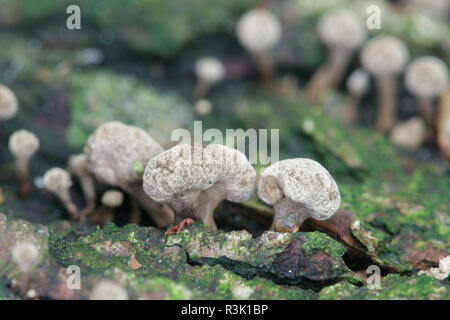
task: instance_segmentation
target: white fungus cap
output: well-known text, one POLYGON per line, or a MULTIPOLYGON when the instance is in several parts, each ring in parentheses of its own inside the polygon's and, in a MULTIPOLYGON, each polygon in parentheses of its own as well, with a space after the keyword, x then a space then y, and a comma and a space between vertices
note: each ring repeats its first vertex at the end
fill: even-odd
POLYGON ((225 68, 223 64, 219 59, 212 57, 204 57, 197 60, 195 64, 195 72, 196 76, 202 80, 212 84, 219 82, 225 78, 225 72, 226 74, 225 68))
POLYGON ((362 69, 357 69, 351 73, 346 82, 347 90, 352 94, 360 96, 364 94, 368 91, 369 87, 369 74, 365 71, 362 69))
POLYGON ((196 102, 194 107, 197 114, 202 115, 207 115, 211 113, 212 107, 212 106, 210 101, 206 99, 201 99, 196 102))
POLYGON ((380 35, 373 38, 366 43, 361 52, 361 62, 364 68, 376 76, 392 75, 400 73, 403 69, 409 58, 409 53, 407 48, 403 42, 394 36, 386 35, 380 35))
POLYGON ((110 280, 101 280, 94 288, 89 297, 90 300, 128 300, 128 294, 125 288, 122 287, 116 283, 110 280))
POLYGON ((440 259, 439 264, 439 269, 441 273, 450 273, 450 255, 446 257, 440 259))
POLYGON ((220 184, 225 187, 227 194, 226 199, 233 202, 241 202, 247 200, 253 192, 254 185, 256 178, 256 173, 252 166, 244 154, 237 150, 222 145, 212 144, 204 146, 184 144, 180 144, 160 154, 149 161, 144 173, 144 191, 154 200, 160 202, 171 200, 176 195, 191 190, 205 190, 211 188, 216 184, 220 184), (198 159, 196 155, 201 155, 198 159))
POLYGON ((395 145, 408 149, 414 150, 420 147, 424 141, 426 136, 426 125, 424 121, 421 117, 416 116, 404 122, 401 122, 395 125, 390 135, 390 141, 395 145))
POLYGON ((422 57, 415 60, 409 64, 406 70, 405 83, 408 90, 417 95, 423 97, 430 98, 440 94, 448 88, 449 84, 449 74, 447 65, 441 60, 435 57, 429 56, 422 57))
POLYGON ((85 154, 76 154, 78 155, 74 155, 69 158, 68 163, 69 170, 72 170, 76 172, 87 172, 87 158, 85 154))
POLYGON ((317 162, 309 159, 299 158, 280 161, 265 169, 258 183, 258 195, 263 202, 272 205, 285 198, 290 199, 293 203, 298 203, 309 210, 312 217, 319 220, 325 220, 331 217, 339 208, 341 199, 337 184, 327 170, 317 162))
POLYGON ((17 158, 21 158, 25 159, 30 158, 36 153, 40 145, 39 140, 35 134, 26 130, 18 130, 11 135, 9 141, 9 148, 12 154, 17 158))
POLYGON ((90 172, 94 174, 99 181, 112 185, 121 186, 138 181, 140 181, 140 175, 133 169, 137 164, 145 166, 151 158, 163 151, 163 148, 146 132, 139 128, 121 123, 113 120, 98 127, 90 136, 85 147, 85 151, 88 161, 88 168, 90 172))
POLYGON ((271 49, 278 44, 282 36, 282 27, 277 17, 268 10, 259 8, 257 9, 253 9, 247 12, 241 17, 237 23, 236 30, 239 41, 248 51, 255 53, 259 53, 267 51, 271 49))
POLYGON ((5 86, 0 84, 0 121, 6 120, 10 119, 15 116, 18 110, 18 101, 16 96, 12 90, 5 86))
POLYGON ((39 251, 35 244, 28 243, 18 243, 13 247, 12 252, 12 257, 14 262, 16 262, 22 272, 29 272, 31 269, 37 262, 39 255, 39 251))
POLYGON ((333 47, 342 47, 350 49, 355 49, 362 44, 366 37, 366 29, 362 21, 353 13, 351 11, 339 9, 337 10, 325 13, 320 19, 318 26, 318 32, 321 39, 326 45, 333 47))
POLYGON ((113 208, 121 206, 123 202, 124 197, 123 193, 117 190, 107 190, 103 195, 101 199, 102 204, 108 207, 113 208))
POLYGON ((53 168, 45 172, 43 179, 43 183, 46 189, 52 192, 57 194, 66 190, 70 188, 73 184, 70 174, 66 170, 59 168, 53 168))

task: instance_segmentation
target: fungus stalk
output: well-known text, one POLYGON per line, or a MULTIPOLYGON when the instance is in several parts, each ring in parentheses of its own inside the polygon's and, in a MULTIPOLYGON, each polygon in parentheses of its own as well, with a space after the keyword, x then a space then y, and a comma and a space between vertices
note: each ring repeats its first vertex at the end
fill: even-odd
POLYGON ((320 39, 327 45, 328 56, 326 63, 321 67, 317 71, 307 85, 305 91, 306 98, 311 101, 316 101, 320 95, 329 88, 335 86, 340 80, 343 74, 347 68, 353 52, 359 47, 366 37, 365 27, 361 21, 351 12, 344 10, 337 10, 327 13, 320 18, 318 31, 320 39))
POLYGON ((44 176, 43 181, 45 188, 58 197, 62 204, 73 220, 80 220, 83 224, 86 220, 86 216, 82 216, 76 206, 73 202, 70 196, 70 188, 73 184, 73 183, 69 174, 67 171, 59 168, 52 168, 46 172, 44 176))
POLYGON ((117 190, 107 190, 103 195, 101 199, 102 207, 93 214, 90 220, 92 224, 96 225, 103 226, 106 222, 114 220, 114 209, 122 205, 124 197, 123 193, 117 190))
POLYGON ((85 217, 94 211, 96 207, 96 195, 94 179, 92 177, 87 168, 86 156, 83 154, 78 154, 80 155, 75 155, 69 158, 69 164, 68 162, 69 171, 77 176, 83 192, 85 203, 86 201, 86 206, 80 213, 80 217, 81 215, 83 220, 87 219, 85 217))
POLYGON ((29 180, 29 163, 32 156, 36 153, 39 148, 39 141, 37 137, 31 132, 24 130, 19 130, 12 134, 9 140, 9 148, 11 152, 14 156, 20 185, 19 194, 20 197, 26 197, 32 189, 32 186, 29 180))
POLYGON ((437 118, 437 142, 440 150, 442 154, 445 158, 450 159, 450 88, 442 96, 440 99, 437 118))
POLYGON ((175 221, 191 218, 199 219, 203 222, 207 230, 217 230, 213 217, 214 209, 225 199, 234 202, 241 202, 246 200, 251 196, 256 177, 256 173, 244 154, 234 149, 222 145, 212 144, 207 146, 180 144, 158 155, 149 161, 144 172, 144 190, 149 197, 156 201, 169 204, 175 214, 175 221))
POLYGON ((356 69, 358 70, 353 71, 347 80, 347 89, 350 95, 350 100, 347 114, 345 118, 345 123, 350 124, 355 123, 359 117, 359 107, 360 101, 364 94, 368 91, 369 83, 369 77, 368 73, 361 69, 356 69))
POLYGON ((397 99, 396 94, 397 93, 396 86, 396 81, 394 77, 388 76, 382 76, 377 79, 376 83, 379 94, 379 109, 377 115, 375 127, 384 132, 390 131, 395 124, 397 120, 397 112, 396 103, 397 99))
POLYGON ((194 89, 193 99, 195 103, 199 100, 204 98, 211 87, 215 84, 223 80, 225 76, 225 68, 220 60, 216 58, 210 57, 204 57, 199 59, 196 63, 195 68, 195 73, 198 80, 194 89))
POLYGON ((309 218, 313 218, 319 220, 325 220, 331 218, 338 209, 340 205, 340 195, 339 190, 334 180, 325 168, 318 163, 312 160, 299 158, 280 161, 265 169, 258 183, 258 195, 262 201, 273 206, 275 210, 274 218, 271 229, 280 232, 297 232, 304 221, 309 218))

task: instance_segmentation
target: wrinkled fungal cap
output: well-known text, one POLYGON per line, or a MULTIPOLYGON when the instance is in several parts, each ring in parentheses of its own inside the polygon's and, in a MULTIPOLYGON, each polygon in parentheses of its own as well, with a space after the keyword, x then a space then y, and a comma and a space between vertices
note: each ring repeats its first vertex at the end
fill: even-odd
POLYGON ((362 69, 358 69, 354 71, 353 71, 349 77, 348 78, 346 84, 347 85, 347 89, 351 94, 358 95, 362 95, 366 93, 368 91, 369 87, 369 76, 367 72, 362 69))
POLYGON ((57 194, 66 190, 70 188, 73 184, 70 175, 66 170, 59 168, 52 168, 46 172, 43 178, 43 183, 45 188, 52 192, 57 194))
POLYGON ((216 83, 224 79, 225 75, 225 67, 219 59, 212 57, 204 57, 197 60, 195 66, 195 72, 197 77, 209 83, 216 83))
POLYGON ((356 15, 349 11, 345 10, 337 10, 335 11, 329 12, 323 15, 320 19, 318 27, 318 32, 321 39, 326 45, 333 47, 342 47, 350 49, 356 49, 362 44, 366 37, 366 29, 361 20, 356 15))
POLYGON ((392 75, 400 73, 403 69, 409 58, 409 53, 407 48, 403 42, 394 36, 384 35, 379 35, 368 41, 363 48, 361 54, 361 62, 364 68, 376 76, 392 75))
POLYGON ((103 195, 101 199, 102 204, 108 207, 114 208, 122 205, 124 197, 123 193, 117 190, 107 190, 103 195))
POLYGON ((88 161, 87 165, 90 172, 94 174, 99 181, 112 185, 121 186, 141 180, 140 175, 133 169, 137 164, 145 166, 150 159, 164 150, 146 131, 139 128, 121 123, 113 120, 98 127, 90 136, 85 147, 85 152, 88 161))
POLYGON ((36 263, 39 256, 39 251, 35 244, 29 243, 18 243, 13 247, 12 252, 12 256, 13 260, 17 263, 22 272, 26 272, 30 270, 36 263))
POLYGON ((309 210, 311 217, 320 220, 325 220, 331 217, 338 209, 340 205, 340 195, 338 187, 333 178, 325 168, 315 161, 308 159, 299 158, 280 161, 267 168, 263 173, 258 184, 258 196, 266 203, 272 205, 282 199, 287 198, 294 203, 298 203, 309 210))
POLYGON ((267 51, 273 48, 281 40, 282 34, 282 27, 277 17, 268 10, 257 8, 259 9, 253 9, 244 14, 237 23, 236 30, 239 41, 248 51, 255 53, 259 53, 267 51))
POLYGON ((34 133, 30 132, 26 130, 20 130, 15 132, 10 136, 9 143, 9 148, 12 154, 17 158, 22 158, 24 159, 32 157, 37 151, 40 145, 39 140, 34 133))
POLYGON ((101 280, 93 289, 89 297, 90 300, 128 300, 128 294, 125 288, 122 287, 116 283, 110 280, 101 280))
POLYGON ((16 96, 13 92, 12 90, 5 86, 0 84, 0 121, 6 120, 10 119, 15 116, 18 110, 18 101, 16 96))
POLYGON ((447 65, 439 59, 435 57, 428 56, 426 57, 422 57, 415 60, 409 64, 406 70, 405 83, 408 90, 417 95, 423 97, 430 98, 438 95, 447 89, 449 85, 449 74, 447 65))
POLYGON ((252 166, 244 154, 237 150, 222 145, 212 144, 204 146, 184 144, 180 144, 160 154, 149 161, 144 173, 144 190, 152 199, 159 202, 168 201, 180 194, 186 191, 197 190, 205 190, 219 184, 225 187, 227 194, 226 199, 233 202, 241 202, 247 200, 252 194, 256 177, 256 173, 252 166), (201 155, 197 159, 197 155, 201 155))

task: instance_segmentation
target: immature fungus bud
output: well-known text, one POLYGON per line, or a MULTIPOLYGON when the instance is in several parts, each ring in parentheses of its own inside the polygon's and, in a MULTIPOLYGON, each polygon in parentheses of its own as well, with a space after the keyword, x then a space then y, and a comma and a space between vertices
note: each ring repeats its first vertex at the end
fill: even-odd
POLYGON ((39 148, 40 144, 38 139, 34 133, 24 130, 19 130, 14 133, 10 136, 9 143, 9 148, 15 159, 20 185, 19 195, 22 197, 26 197, 31 190, 31 185, 29 181, 29 163, 32 156, 36 153, 39 148))
POLYGON ((245 49, 254 55, 259 70, 266 84, 270 82, 273 74, 273 63, 270 51, 280 42, 282 35, 282 26, 277 17, 269 11, 265 9, 257 8, 259 9, 253 9, 245 13, 238 21, 236 27, 237 36, 240 42, 245 49))
POLYGON ((69 190, 73 184, 70 175, 66 170, 59 168, 52 168, 46 172, 43 178, 43 183, 46 189, 58 197, 61 202, 74 221, 75 220, 82 218, 79 211, 71 199, 69 190))
POLYGON ((22 276, 20 284, 20 289, 24 296, 29 289, 30 283, 31 270, 35 267, 38 261, 39 257, 39 251, 35 244, 29 243, 18 243, 13 247, 12 252, 12 257, 13 261, 17 264, 22 273, 22 276))
POLYGON ((362 69, 354 70, 348 78, 346 83, 348 91, 350 95, 350 103, 347 116, 347 123, 354 123, 358 119, 359 115, 359 104, 361 99, 367 92, 369 88, 369 76, 367 72, 362 69))
POLYGON ((209 100, 205 99, 199 99, 195 104, 194 108, 196 113, 201 116, 207 115, 211 113, 212 107, 211 103, 209 100))
POLYGON ((125 288, 124 288, 113 281, 109 280, 101 280, 93 289, 89 297, 90 300, 128 300, 128 294, 125 288))
POLYGON ((12 90, 5 86, 0 84, 0 121, 4 121, 13 118, 16 114, 18 110, 18 101, 16 96, 12 90))
POLYGON ((121 206, 123 203, 124 197, 123 193, 117 190, 108 190, 102 196, 101 200, 103 207, 98 210, 92 215, 91 220, 92 224, 97 225, 103 226, 107 221, 113 221, 114 217, 114 209, 121 206))
POLYGON ((173 212, 167 206, 161 205, 148 198, 142 189, 142 175, 135 170, 136 166, 144 167, 151 158, 163 151, 163 149, 149 134, 142 129, 115 121, 104 124, 98 127, 90 136, 85 147, 85 153, 87 157, 87 165, 89 170, 100 182, 119 187, 125 191, 139 203, 153 219, 158 227, 163 227, 172 222, 173 222, 173 212))
POLYGON ((417 59, 410 63, 406 69, 405 84, 409 91, 417 97, 421 113, 427 124, 427 136, 428 140, 432 140, 434 135, 435 127, 435 113, 433 105, 433 98, 445 92, 449 85, 449 77, 447 65, 442 61, 436 57, 426 56, 417 59))
POLYGON ((319 220, 325 220, 331 218, 338 209, 340 205, 340 195, 338 187, 332 177, 327 170, 314 160, 298 158, 280 161, 265 169, 258 183, 258 195, 262 201, 273 206, 275 210, 275 215, 271 229, 280 232, 296 232, 306 218, 313 218, 319 220))
POLYGON ((395 123, 397 114, 396 99, 396 77, 403 69, 409 58, 409 53, 407 48, 403 42, 395 37, 386 35, 379 35, 370 40, 363 48, 361 54, 361 61, 365 69, 372 73, 376 79, 377 83, 379 99, 379 107, 377 115, 376 126, 381 132, 389 132, 395 123))
POLYGON ((212 57, 205 57, 198 59, 195 65, 195 73, 197 77, 198 81, 194 90, 194 101, 204 98, 211 86, 221 81, 225 78, 226 71, 224 66, 220 60, 216 58, 212 57))
POLYGON ((316 101, 320 94, 329 88, 334 86, 339 82, 349 63, 353 52, 359 47, 366 38, 366 30, 362 21, 350 11, 340 9, 324 14, 319 21, 318 30, 319 36, 328 48, 328 57, 326 63, 314 75, 308 84, 306 88, 305 94, 308 99, 312 101, 316 101))
POLYGON ((414 117, 404 122, 399 123, 394 126, 390 134, 390 141, 394 144, 403 148, 411 150, 415 150, 419 148, 425 140, 426 132, 426 126, 424 120, 419 117, 414 117))
POLYGON ((244 154, 237 150, 217 144, 211 144, 207 146, 180 144, 158 155, 149 161, 144 173, 144 191, 155 201, 167 203, 174 209, 176 221, 188 218, 198 218, 203 222, 208 230, 217 230, 213 217, 214 210, 222 200, 226 199, 233 202, 241 202, 247 200, 252 194, 256 177, 255 171, 244 154))
POLYGON ((81 211, 80 215, 84 217, 90 214, 95 209, 96 205, 96 196, 95 185, 94 180, 87 168, 87 158, 85 154, 79 154, 70 157, 68 162, 68 166, 69 172, 75 174, 77 177, 81 186, 86 204, 86 208, 81 211))

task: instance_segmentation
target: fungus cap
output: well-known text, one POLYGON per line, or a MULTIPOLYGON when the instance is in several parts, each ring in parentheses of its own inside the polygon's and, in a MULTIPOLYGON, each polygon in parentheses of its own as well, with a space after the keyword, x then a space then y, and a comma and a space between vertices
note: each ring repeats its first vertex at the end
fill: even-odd
POLYGON ((366 28, 360 19, 350 11, 346 10, 336 10, 324 14, 320 19, 318 27, 318 32, 322 41, 329 46, 336 46, 350 49, 354 49, 360 46, 366 38, 366 28))
POLYGON ((252 166, 244 154, 237 150, 222 145, 212 144, 205 146, 184 144, 180 144, 151 159, 147 165, 144 174, 144 190, 153 200, 161 202, 170 200, 178 194, 191 190, 205 190, 210 188, 219 183, 225 187, 227 194, 226 199, 233 202, 241 202, 247 200, 252 194, 256 177, 256 173, 252 166), (200 155, 199 159, 196 155, 200 155))
POLYGON ((113 208, 121 206, 123 202, 124 197, 123 193, 117 190, 107 190, 103 195, 101 199, 102 204, 109 207, 113 208))
POLYGON ((19 243, 14 246, 12 250, 12 257, 22 271, 25 272, 29 271, 36 263, 39 256, 39 251, 37 247, 32 243, 25 242, 27 243, 19 243))
POLYGON ((70 157, 68 161, 68 167, 71 169, 69 170, 73 170, 77 172, 87 172, 87 158, 85 154, 78 154, 70 157))
POLYGON ((299 203, 310 211, 312 217, 319 220, 325 220, 331 217, 338 209, 340 205, 340 195, 338 187, 334 180, 327 170, 317 162, 309 159, 298 158, 280 161, 265 169, 258 183, 258 195, 263 202, 272 205, 285 197, 289 198, 292 202, 299 203))
POLYGON ((416 116, 406 121, 396 124, 393 128, 389 138, 391 142, 395 145, 405 148, 410 149, 416 149, 420 147, 424 141, 426 136, 426 124, 424 120, 420 117, 416 116))
POLYGON ((225 75, 225 67, 219 59, 212 57, 204 57, 197 60, 195 66, 195 72, 198 77, 203 80, 209 83, 216 83, 224 79, 225 75))
POLYGON ((369 86, 369 76, 367 72, 362 69, 358 69, 354 71, 353 71, 349 77, 348 78, 346 83, 347 87, 347 90, 352 94, 357 95, 361 95, 365 94, 368 90, 369 86))
POLYGON ((391 75, 400 73, 403 69, 409 58, 409 53, 407 48, 403 42, 394 36, 384 35, 380 35, 373 38, 366 43, 361 52, 361 62, 364 68, 376 76, 391 75))
POLYGON ((122 287, 116 283, 110 280, 101 280, 94 288, 89 297, 90 300, 128 300, 128 294, 125 288, 122 287))
POLYGON ((7 120, 15 116, 18 110, 18 101, 16 96, 12 90, 5 86, 0 84, 0 121, 7 120))
POLYGON ((133 168, 138 164, 145 166, 150 159, 164 150, 147 132, 139 128, 121 123, 113 120, 98 127, 89 137, 85 147, 85 153, 87 157, 87 163, 89 171, 94 174, 99 181, 112 185, 120 186, 124 184, 132 183, 140 180, 140 176, 133 168))
POLYGON ((257 9, 253 9, 247 12, 241 17, 237 23, 236 30, 238 38, 241 44, 250 52, 259 53, 270 50, 272 48, 281 40, 282 34, 282 27, 277 17, 268 10, 259 8, 257 9))
POLYGON ((59 168, 52 168, 46 172, 43 178, 43 183, 46 189, 54 193, 59 193, 70 188, 73 184, 70 175, 66 170, 59 168))
POLYGON ((422 57, 415 60, 409 64, 406 70, 405 83, 409 91, 416 95, 429 98, 438 95, 447 89, 449 84, 449 74, 447 65, 441 60, 435 57, 429 56, 422 57))
POLYGON ((39 140, 34 133, 30 132, 26 130, 18 130, 11 135, 9 141, 9 148, 12 154, 17 158, 30 158, 36 153, 39 148, 40 144, 39 140))

